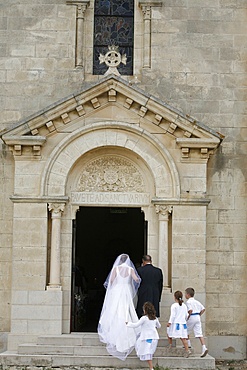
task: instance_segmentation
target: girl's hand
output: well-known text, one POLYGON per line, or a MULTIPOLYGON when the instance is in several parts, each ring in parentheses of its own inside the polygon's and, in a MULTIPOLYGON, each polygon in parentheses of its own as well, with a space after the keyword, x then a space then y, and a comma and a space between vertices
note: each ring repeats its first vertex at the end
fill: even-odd
POLYGON ((169 323, 167 323, 167 327, 170 327, 172 325, 169 323))

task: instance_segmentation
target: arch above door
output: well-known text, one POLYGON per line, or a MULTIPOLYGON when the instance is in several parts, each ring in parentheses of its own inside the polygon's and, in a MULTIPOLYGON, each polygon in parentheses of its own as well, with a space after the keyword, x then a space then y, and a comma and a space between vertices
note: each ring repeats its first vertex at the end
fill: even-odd
POLYGON ((68 175, 77 161, 84 155, 95 149, 102 149, 113 148, 112 150, 116 152, 125 149, 126 156, 128 155, 141 158, 145 165, 149 170, 155 185, 155 191, 154 196, 179 199, 180 193, 180 186, 178 172, 173 159, 166 148, 146 131, 130 124, 119 122, 101 122, 91 125, 90 128, 80 128, 64 139, 56 149, 51 153, 43 172, 41 184, 41 191, 43 196, 66 195, 66 184, 68 180, 68 175))

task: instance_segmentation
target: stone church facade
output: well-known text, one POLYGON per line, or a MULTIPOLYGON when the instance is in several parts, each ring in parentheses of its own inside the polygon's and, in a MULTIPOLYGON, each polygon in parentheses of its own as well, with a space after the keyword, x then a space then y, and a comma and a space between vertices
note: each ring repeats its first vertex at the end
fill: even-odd
POLYGON ((38 336, 68 334, 74 331, 95 331, 99 306, 93 311, 106 274, 114 256, 123 252, 129 253, 134 262, 139 262, 143 253, 152 254, 154 264, 162 268, 164 275, 164 286, 161 304, 161 320, 164 329, 175 291, 194 286, 198 299, 206 306, 203 327, 210 352, 215 358, 236 359, 246 358, 247 276, 246 211, 247 207, 246 186, 246 109, 247 3, 241 0, 207 1, 174 0, 152 1, 134 1, 133 66, 128 66, 129 54, 112 43, 98 55, 94 43, 95 1, 75 0, 19 1, 17 5, 8 0, 0 7, 1 51, 0 73, 1 79, 1 175, 0 290, 0 327, 1 349, 16 351, 19 344, 36 342, 38 336), (89 302, 93 317, 83 315, 78 319, 76 309, 78 294, 89 302), (76 283, 76 262, 83 266, 87 288, 76 283), (124 74, 125 64, 134 71, 124 74), (105 70, 98 74, 102 64, 105 70), (85 327, 91 319, 92 326, 85 327))

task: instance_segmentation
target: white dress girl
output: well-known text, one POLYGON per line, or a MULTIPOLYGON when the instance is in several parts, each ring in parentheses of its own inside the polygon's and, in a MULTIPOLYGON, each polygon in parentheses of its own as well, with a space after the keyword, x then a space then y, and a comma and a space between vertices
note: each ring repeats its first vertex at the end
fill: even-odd
POLYGON ((149 319, 147 315, 141 317, 139 321, 135 323, 129 322, 127 324, 128 327, 135 328, 141 328, 141 332, 137 340, 135 347, 137 355, 142 361, 152 360, 153 355, 156 350, 158 342, 159 335, 156 329, 162 327, 157 317, 153 320, 149 319))
POLYGON ((168 337, 173 338, 186 338, 188 337, 187 330, 187 322, 188 314, 186 305, 183 302, 180 306, 178 302, 176 302, 171 305, 171 312, 170 317, 168 322, 170 325, 167 329, 167 333, 168 337))

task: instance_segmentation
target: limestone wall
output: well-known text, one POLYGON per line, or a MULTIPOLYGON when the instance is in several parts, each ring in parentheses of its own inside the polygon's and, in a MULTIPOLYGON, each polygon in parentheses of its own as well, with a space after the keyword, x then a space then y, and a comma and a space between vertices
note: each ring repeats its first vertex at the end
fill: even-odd
POLYGON ((235 335, 246 336, 247 298, 246 284, 247 276, 246 224, 247 216, 246 182, 247 124, 247 88, 247 2, 222 0, 216 1, 178 1, 168 0, 163 2, 163 8, 153 10, 152 61, 152 69, 144 73, 143 81, 147 90, 225 135, 225 138, 216 154, 209 160, 207 192, 211 202, 208 207, 207 217, 206 290, 206 302, 207 311, 206 334, 212 337, 210 351, 224 358, 229 358, 243 354, 244 341, 242 345, 233 339, 235 335), (224 343, 220 344, 218 335, 222 336, 224 343))
MULTIPOLYGON (((206 278, 206 301, 207 311, 206 334, 213 337, 222 336, 246 336, 246 303, 247 299, 246 284, 247 273, 246 230, 246 213, 247 205, 246 188, 247 116, 246 100, 247 68, 247 2, 243 0, 163 0, 162 7, 152 8, 151 69, 141 69, 141 62, 143 45, 142 32, 141 11, 136 5, 136 53, 135 72, 141 82, 138 86, 214 129, 225 135, 225 139, 215 155, 209 159, 207 193, 211 201, 207 211, 206 278)), ((18 121, 50 105, 87 85, 93 80, 99 80, 98 76, 90 76, 91 51, 90 38, 85 37, 85 69, 75 69, 75 27, 76 7, 66 5, 66 0, 20 0, 17 4, 11 0, 5 0, 0 6, 0 95, 1 115, 0 130, 11 128, 18 121)), ((14 163, 11 154, 2 144, 0 156, 0 223, 1 227, 0 242, 0 330, 5 332, 10 330, 10 308, 11 297, 12 223, 13 204, 9 199, 14 187, 13 180, 14 163)), ((85 14, 85 27, 88 33, 92 26, 92 2, 85 14)), ((231 344, 234 351, 239 351, 229 339, 218 350, 228 357, 229 353, 223 349, 231 344)), ((191 191, 191 180, 183 184, 185 193, 191 191)))
MULTIPOLYGON (((13 192, 13 181, 14 175, 13 168, 12 155, 6 151, 6 147, 3 145, 0 155, 0 231, 0 303, 0 332, 5 332, 9 331, 10 325, 10 313, 11 291, 10 292, 12 265, 11 267, 12 255, 12 228, 13 210, 12 212, 13 205, 9 198, 9 197, 13 192)), ((0 335, 0 351, 5 348, 6 339, 6 335, 0 335)))

